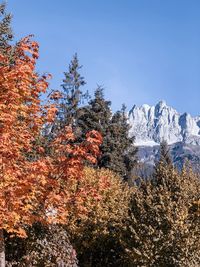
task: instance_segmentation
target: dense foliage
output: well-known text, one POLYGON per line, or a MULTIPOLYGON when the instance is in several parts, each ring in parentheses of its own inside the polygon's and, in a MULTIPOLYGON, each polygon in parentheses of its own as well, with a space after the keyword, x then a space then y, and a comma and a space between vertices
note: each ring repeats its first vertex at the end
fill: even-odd
POLYGON ((160 160, 157 164, 152 180, 144 181, 138 186, 135 187, 131 198, 129 216, 126 223, 127 226, 123 240, 127 253, 127 258, 130 266, 175 266, 200 266, 200 237, 199 233, 200 221, 200 180, 198 175, 193 172, 190 168, 185 168, 180 172, 173 167, 170 160, 167 164, 169 157, 162 145, 161 147, 161 155, 160 160))
POLYGON ((119 234, 122 230, 124 226, 124 223, 128 215, 128 206, 131 194, 131 190, 126 183, 122 182, 121 178, 109 170, 103 169, 98 170, 88 167, 84 169, 84 178, 80 184, 80 188, 84 188, 85 186, 93 188, 94 191, 99 192, 99 197, 86 199, 85 204, 87 208, 90 212, 85 217, 80 220, 75 214, 72 214, 71 222, 67 227, 67 229, 70 234, 71 240, 77 252, 78 259, 81 266, 118 266, 122 259, 121 252, 123 249, 120 243, 119 234))
POLYGON ((5 12, 5 6, 3 3, 0 7, 0 80, 0 267, 26 267, 76 266, 90 267, 125 266, 162 267, 200 267, 200 175, 185 166, 180 172, 173 166, 166 142, 160 144, 160 159, 155 165, 153 175, 143 180, 137 179, 128 185, 125 180, 131 180, 132 171, 136 164, 136 149, 134 145, 134 138, 130 138, 125 106, 113 114, 111 110, 111 101, 105 100, 102 87, 98 87, 93 98, 86 104, 80 103, 83 99, 87 100, 87 94, 82 91, 85 81, 79 72, 81 68, 76 53, 73 58, 63 81, 62 89, 50 93, 45 105, 41 101, 41 94, 49 90, 48 75, 39 75, 36 71, 36 65, 39 54, 39 46, 30 36, 23 39, 15 45, 11 45, 12 33, 10 26, 11 16, 5 12))
MULTIPOLYGON (((0 176, 0 197, 1 201, 0 212, 0 239, 1 265, 4 266, 4 241, 3 230, 9 233, 13 233, 22 237, 26 237, 26 226, 31 225, 35 222, 50 223, 65 223, 70 214, 69 208, 73 204, 76 208, 76 212, 81 214, 87 212, 82 204, 85 197, 93 191, 80 192, 76 186, 76 181, 80 180, 84 162, 88 160, 95 163, 98 152, 98 148, 101 142, 101 135, 94 131, 88 132, 84 141, 77 145, 69 142, 75 138, 71 129, 64 127, 55 137, 50 143, 51 149, 51 154, 46 154, 44 149, 36 139, 45 137, 41 135, 44 125, 50 124, 54 121, 54 117, 57 110, 55 106, 50 104, 42 107, 39 97, 42 92, 45 92, 48 85, 46 76, 39 77, 35 70, 36 61, 38 57, 38 44, 27 37, 20 41, 15 47, 15 57, 14 61, 10 62, 10 53, 0 54, 1 61, 0 74, 0 84, 1 88, 0 95, 0 163, 1 167, 0 176), (37 153, 37 157, 30 157, 33 153, 37 153)), ((6 48, 9 52, 13 47, 11 46, 6 48)))
POLYGON ((117 113, 112 114, 111 109, 111 101, 105 100, 102 87, 98 87, 95 92, 94 99, 89 100, 89 104, 81 108, 80 107, 77 123, 83 136, 86 133, 92 129, 94 129, 100 132, 103 138, 103 142, 100 147, 101 154, 98 158, 97 166, 100 167, 107 168, 119 174, 124 178, 128 178, 130 176, 132 168, 136 163, 136 154, 137 150, 134 146, 134 138, 129 137, 129 126, 127 122, 127 119, 124 105, 121 110, 116 112, 117 113))
POLYGON ((13 36, 11 28, 11 15, 6 13, 6 9, 5 3, 1 4, 0 5, 0 18, 1 16, 0 25, 0 52, 5 54, 6 53, 8 48, 9 48, 9 42, 12 40, 13 36))

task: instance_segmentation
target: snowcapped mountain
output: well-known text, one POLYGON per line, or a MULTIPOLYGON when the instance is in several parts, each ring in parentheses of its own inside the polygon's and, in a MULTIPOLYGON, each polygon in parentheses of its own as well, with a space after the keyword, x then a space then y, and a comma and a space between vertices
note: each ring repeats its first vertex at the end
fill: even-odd
POLYGON ((135 106, 130 110, 129 115, 129 122, 131 126, 130 135, 136 138, 135 142, 137 146, 153 146, 158 145, 162 140, 166 140, 169 145, 179 142, 182 142, 186 144, 196 145, 200 145, 200 117, 193 117, 187 113, 182 114, 178 113, 175 109, 167 105, 165 101, 161 101, 154 106, 150 106, 146 104, 139 107, 135 106))

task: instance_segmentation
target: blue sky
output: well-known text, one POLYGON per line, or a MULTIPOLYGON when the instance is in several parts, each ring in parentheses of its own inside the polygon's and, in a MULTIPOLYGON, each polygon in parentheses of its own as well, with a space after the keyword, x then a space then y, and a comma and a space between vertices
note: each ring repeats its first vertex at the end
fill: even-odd
POLYGON ((49 72, 54 76, 50 86, 55 89, 62 83, 63 73, 67 68, 73 54, 77 51, 80 62, 83 66, 82 72, 87 82, 86 88, 92 93, 98 84, 105 86, 105 96, 112 101, 113 110, 120 109, 122 103, 126 104, 129 109, 135 104, 140 105, 144 103, 155 105, 161 98, 181 112, 187 111, 193 115, 200 115, 200 0, 84 0, 8 0, 8 9, 13 15, 13 27, 16 40, 28 34, 33 34, 40 45, 40 58, 37 69, 42 73, 49 72))

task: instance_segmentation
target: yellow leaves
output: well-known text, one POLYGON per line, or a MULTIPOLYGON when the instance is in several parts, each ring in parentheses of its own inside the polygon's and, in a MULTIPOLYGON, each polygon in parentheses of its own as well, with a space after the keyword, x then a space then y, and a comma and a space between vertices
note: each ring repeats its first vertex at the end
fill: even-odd
POLYGON ((78 183, 77 191, 79 197, 74 199, 74 203, 71 209, 70 216, 67 221, 68 225, 68 232, 75 237, 75 243, 80 253, 86 248, 93 245, 96 239, 100 236, 111 234, 112 238, 115 233, 114 229, 118 227, 125 227, 123 219, 128 217, 128 213, 129 203, 131 195, 131 191, 127 185, 121 181, 120 177, 119 177, 109 170, 88 168, 88 167, 84 169, 82 178, 78 183), (77 236, 79 237, 77 241, 77 236))

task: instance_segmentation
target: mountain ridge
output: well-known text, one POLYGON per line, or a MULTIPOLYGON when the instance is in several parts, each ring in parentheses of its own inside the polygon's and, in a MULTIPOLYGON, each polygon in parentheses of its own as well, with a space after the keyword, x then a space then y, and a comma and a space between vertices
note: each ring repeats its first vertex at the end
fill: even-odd
POLYGON ((135 136, 135 144, 138 146, 152 146, 159 145, 162 140, 168 141, 166 142, 171 145, 180 142, 193 145, 200 145, 200 116, 192 117, 189 113, 185 113, 181 114, 174 109, 170 106, 168 106, 164 100, 158 102, 155 106, 151 106, 147 104, 144 104, 138 108, 135 104, 128 114, 128 119, 130 126, 130 136, 135 136))

